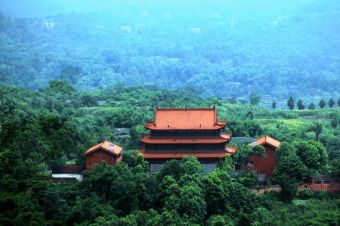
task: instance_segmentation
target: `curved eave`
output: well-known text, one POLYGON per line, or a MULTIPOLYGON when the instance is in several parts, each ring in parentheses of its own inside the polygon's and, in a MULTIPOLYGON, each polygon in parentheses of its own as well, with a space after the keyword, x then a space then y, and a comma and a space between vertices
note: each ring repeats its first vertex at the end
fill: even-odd
POLYGON ((117 156, 121 154, 122 149, 114 151, 115 152, 106 149, 104 148, 97 148, 97 149, 85 152, 84 155, 85 156, 87 156, 91 154, 99 151, 103 151, 115 156, 117 156))
POLYGON ((148 135, 144 136, 141 140, 142 143, 149 144, 215 144, 226 143, 230 141, 230 138, 231 136, 227 134, 223 135, 219 136, 221 137, 215 138, 167 138, 163 139, 157 138, 150 138, 150 136, 148 135))
POLYGON ((86 156, 100 149, 101 148, 101 144, 102 143, 98 144, 92 147, 86 151, 83 155, 84 156, 86 156))
POLYGON ((109 142, 105 141, 105 142, 98 144, 92 147, 86 151, 83 155, 86 156, 90 154, 94 153, 101 150, 110 154, 113 155, 117 156, 121 154, 122 150, 123 150, 121 146, 115 145, 115 148, 113 149, 112 150, 108 148, 108 144, 110 144, 109 142))
POLYGON ((151 152, 147 152, 143 149, 140 150, 139 154, 143 155, 144 159, 177 159, 185 157, 190 157, 190 156, 198 158, 205 158, 203 159, 210 158, 225 158, 226 156, 230 156, 235 154, 237 149, 237 147, 231 146, 227 146, 223 152, 218 152, 210 151, 212 152, 207 151, 203 152, 195 151, 190 152, 186 151, 170 151, 154 152, 156 151, 151 152))
POLYGON ((229 155, 234 155, 236 153, 237 149, 237 147, 235 146, 227 146, 225 149, 228 154, 229 152, 229 155))
POLYGON ((146 129, 158 131, 165 131, 163 130, 169 131, 174 130, 178 131, 189 130, 219 130, 224 128, 225 127, 225 123, 224 125, 216 125, 212 127, 198 127, 186 128, 168 127, 161 127, 161 128, 154 125, 150 125, 146 124, 145 127, 146 129))
POLYGON ((186 157, 206 158, 223 158, 229 155, 229 153, 178 153, 166 152, 164 153, 140 153, 143 155, 144 159, 176 159, 186 157))
POLYGON ((263 136, 265 137, 262 137, 255 141, 250 144, 252 146, 259 145, 263 145, 261 146, 267 145, 275 149, 279 148, 281 143, 273 138, 272 138, 268 136, 263 136))

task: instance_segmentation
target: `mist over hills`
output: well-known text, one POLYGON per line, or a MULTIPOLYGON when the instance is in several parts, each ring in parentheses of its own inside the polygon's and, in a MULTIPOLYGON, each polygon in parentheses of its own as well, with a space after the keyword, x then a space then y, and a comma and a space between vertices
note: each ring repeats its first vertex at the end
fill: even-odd
POLYGON ((104 225, 119 226, 244 226, 267 225, 275 226, 340 225, 340 0, 0 0, 0 226, 100 226, 104 225))
POLYGON ((2 0, 0 4, 1 11, 0 22, 0 83, 37 89, 46 86, 49 80, 58 79, 66 80, 79 89, 86 90, 111 86, 118 83, 130 85, 153 85, 168 89, 191 88, 198 90, 203 96, 236 97, 244 97, 255 91, 268 99, 283 99, 292 96, 310 99, 340 95, 340 14, 340 2, 333 0, 315 1, 311 0, 299 1, 208 1, 190 1, 183 3, 176 1, 131 1, 127 2, 111 1, 54 1, 48 4, 44 1, 12 1, 2 0))

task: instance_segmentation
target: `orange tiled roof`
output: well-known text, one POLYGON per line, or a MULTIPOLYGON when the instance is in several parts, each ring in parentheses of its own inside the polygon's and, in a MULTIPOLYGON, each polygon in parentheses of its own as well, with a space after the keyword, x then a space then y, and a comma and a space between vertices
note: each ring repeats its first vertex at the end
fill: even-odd
POLYGON ((149 136, 151 135, 144 135, 141 140, 141 142, 145 143, 156 144, 174 144, 172 143, 180 144, 178 143, 185 144, 195 144, 193 143, 200 144, 219 143, 224 143, 229 141, 231 137, 231 134, 221 134, 221 136, 220 137, 212 138, 207 137, 195 138, 185 138, 181 137, 173 138, 153 138, 149 136))
POLYGON ((154 116, 155 117, 154 122, 148 123, 144 126, 148 129, 157 130, 184 130, 193 129, 197 130, 216 129, 220 129, 224 127, 226 123, 217 121, 217 114, 215 108, 200 108, 194 109, 196 108, 188 109, 172 108, 158 109, 158 107, 155 111, 154 116))
POLYGON ((106 141, 103 142, 98 144, 92 147, 85 152, 84 155, 85 156, 92 153, 97 151, 98 150, 103 150, 113 155, 119 155, 121 153, 122 149, 123 148, 119 146, 110 142, 106 141))
POLYGON ((227 152, 231 154, 229 155, 232 155, 236 153, 237 149, 237 147, 235 146, 227 146, 226 149, 227 152))
POLYGON ((262 145, 266 144, 271 146, 275 148, 278 148, 280 146, 280 142, 276 140, 275 139, 268 136, 265 136, 255 141, 250 144, 252 146, 258 145, 262 145))

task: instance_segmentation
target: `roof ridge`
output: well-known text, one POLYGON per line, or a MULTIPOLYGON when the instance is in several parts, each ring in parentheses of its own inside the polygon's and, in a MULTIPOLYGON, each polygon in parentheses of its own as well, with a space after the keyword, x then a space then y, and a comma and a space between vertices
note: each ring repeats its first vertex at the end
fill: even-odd
POLYGON ((183 111, 188 110, 214 110, 217 108, 158 108, 158 106, 155 110, 157 111, 162 110, 168 111, 168 110, 172 111, 170 110, 185 110, 183 111))
POLYGON ((109 141, 105 140, 101 142, 88 149, 84 154, 85 156, 89 154, 98 150, 99 149, 101 149, 108 152, 112 154, 114 154, 118 155, 123 149, 122 147, 109 141), (112 150, 107 148, 112 145, 112 150), (117 150, 116 152, 114 151, 117 150), (105 145, 106 143, 107 145, 105 145), (107 147, 105 146, 109 146, 107 147))
POLYGON ((264 144, 265 143, 273 146, 277 148, 279 147, 281 142, 267 135, 266 135, 264 136, 263 136, 259 138, 254 140, 251 144, 260 145, 264 144), (262 143, 260 142, 263 141, 262 143))

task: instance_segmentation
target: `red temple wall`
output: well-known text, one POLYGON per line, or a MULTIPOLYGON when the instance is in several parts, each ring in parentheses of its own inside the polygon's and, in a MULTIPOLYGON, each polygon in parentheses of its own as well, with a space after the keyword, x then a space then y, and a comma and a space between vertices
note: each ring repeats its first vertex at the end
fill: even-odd
POLYGON ((312 183, 308 184, 299 185, 298 190, 308 189, 306 190, 317 191, 339 191, 340 189, 340 185, 339 183, 325 184, 324 183, 320 184, 315 184, 312 183))
POLYGON ((253 155, 249 158, 249 161, 252 162, 254 167, 258 173, 264 174, 269 177, 271 177, 273 173, 274 169, 276 165, 276 159, 274 155, 274 148, 271 147, 266 145, 267 146, 264 146, 266 154, 266 156, 265 157, 261 157, 253 155))
POLYGON ((104 151, 100 150, 97 151, 92 153, 87 156, 86 157, 86 161, 85 165, 87 170, 93 169, 92 168, 94 164, 97 164, 101 162, 104 161, 109 165, 113 165, 118 162, 116 158, 118 158, 117 157, 110 154, 104 151))

